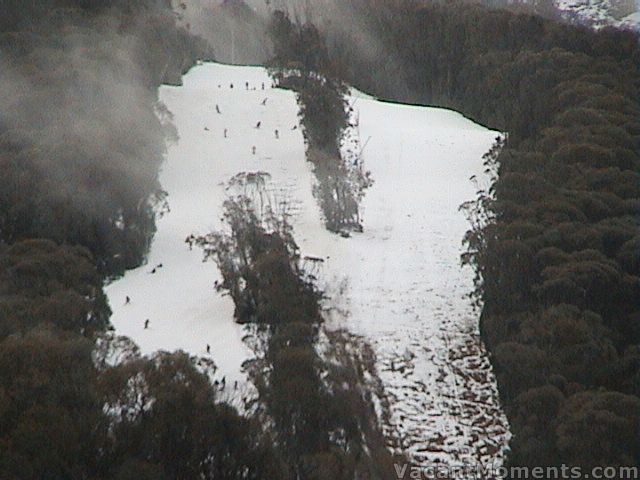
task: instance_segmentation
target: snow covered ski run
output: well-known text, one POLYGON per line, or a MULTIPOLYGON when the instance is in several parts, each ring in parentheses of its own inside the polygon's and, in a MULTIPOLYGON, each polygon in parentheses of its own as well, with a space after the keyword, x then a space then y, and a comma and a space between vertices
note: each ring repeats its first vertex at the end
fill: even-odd
POLYGON ((500 463, 509 442, 509 428, 498 401, 494 375, 478 331, 478 316, 468 296, 473 287, 473 270, 460 266, 461 242, 468 225, 458 206, 475 197, 476 189, 469 177, 483 175, 482 155, 489 149, 497 134, 449 110, 384 103, 354 91, 349 100, 360 123, 350 135, 359 137, 365 163, 374 180, 360 207, 363 230, 344 237, 327 231, 313 189, 316 179, 307 160, 294 92, 274 88, 265 68, 203 64, 188 72, 181 87, 161 87, 160 98, 171 113, 180 139, 170 146, 159 180, 167 194, 169 210, 157 220, 157 231, 145 266, 130 271, 107 287, 116 333, 131 337, 145 353, 178 349, 215 361, 217 379, 228 387, 247 384, 242 364, 254 354, 243 339, 249 330, 233 321, 234 302, 213 287, 222 278, 214 262, 202 262, 202 251, 188 240, 220 228, 228 181, 240 172, 266 172, 269 176, 268 188, 293 206, 292 226, 303 255, 316 260, 318 284, 326 293, 327 328, 343 328, 372 345, 391 414, 383 428, 390 446, 420 464, 500 463))

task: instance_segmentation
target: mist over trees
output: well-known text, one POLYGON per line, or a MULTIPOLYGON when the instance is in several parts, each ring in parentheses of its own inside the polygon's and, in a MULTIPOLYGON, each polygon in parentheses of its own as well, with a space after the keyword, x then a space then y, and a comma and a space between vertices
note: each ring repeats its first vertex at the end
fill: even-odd
POLYGON ((176 27, 173 15, 161 2, 138 3, 134 6, 124 2, 59 2, 33 2, 23 5, 9 9, 0 38, 0 112, 0 143, 3 153, 0 169, 3 180, 0 190, 0 235, 7 243, 36 236, 86 246, 95 256, 103 273, 117 273, 140 264, 154 230, 154 211, 164 198, 157 179, 169 125, 158 118, 169 119, 157 99, 157 88, 162 81, 176 83, 194 58, 206 55, 206 46, 176 27))
POLYGON ((183 353, 161 353, 152 358, 139 358, 134 348, 116 368, 98 357, 97 340, 109 337, 109 308, 102 288, 105 278, 141 263, 154 230, 154 205, 163 199, 157 177, 165 143, 172 135, 160 119, 167 116, 157 101, 157 89, 161 82, 179 83, 181 74, 207 51, 202 42, 177 28, 168 2, 83 1, 5 2, 0 3, 0 177, 0 437, 0 477, 4 479, 126 479, 227 478, 234 479, 283 478, 280 461, 260 426, 220 403, 207 375, 196 369, 194 360, 183 353))
POLYGON ((180 3, 177 9, 180 19, 179 23, 190 32, 201 37, 207 41, 214 54, 216 61, 229 64, 246 65, 256 65, 266 63, 272 56, 272 47, 267 34, 269 17, 255 10, 245 2, 241 1, 188 0, 180 3))

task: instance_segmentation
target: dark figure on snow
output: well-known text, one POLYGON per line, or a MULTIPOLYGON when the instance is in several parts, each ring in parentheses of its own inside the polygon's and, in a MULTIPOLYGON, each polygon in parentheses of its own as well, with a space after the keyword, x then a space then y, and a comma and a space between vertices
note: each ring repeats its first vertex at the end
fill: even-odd
POLYGON ((256 147, 254 146, 252 146, 252 154, 255 155, 256 153, 256 147))
POLYGON ((218 104, 216 104, 216 112, 219 114, 221 114, 221 112, 218 104))
POLYGON ((246 90, 249 90, 249 83, 247 82, 245 82, 246 90))
POLYGON ((278 139, 279 139, 279 131, 277 128, 275 131, 275 138, 278 139))
POLYGON ((225 127, 224 132, 224 138, 228 138, 228 131, 225 127))
POLYGON ((149 319, 146 319, 144 323, 144 329, 148 329, 150 321, 149 319))
POLYGON ((189 249, 192 250, 193 245, 195 241, 195 237, 192 233, 191 235, 187 236, 185 240, 185 244, 186 242, 189 246, 189 249))
POLYGON ((157 270, 155 267, 151 270, 151 272, 149 273, 154 274, 155 274, 157 270))
POLYGON ((263 91, 264 89, 265 91, 265 86, 264 81, 261 86, 263 91))
POLYGON ((261 105, 266 106, 266 104, 268 100, 268 98, 266 98, 262 101, 261 105))
POLYGON ((163 263, 159 263, 156 267, 157 268, 163 268, 163 263))
POLYGON ((209 131, 209 128, 205 126, 204 129, 205 131, 209 131))
POLYGON ((258 129, 260 129, 261 125, 261 121, 258 121, 255 128, 258 129))
POLYGON ((208 355, 210 352, 210 346, 208 343, 206 346, 206 351, 208 355))
POLYGON ((292 128, 292 130, 297 130, 298 126, 296 125, 295 124, 292 128))
POLYGON ((230 86, 231 89, 235 88, 234 87, 233 83, 231 83, 230 86))
POLYGON ((125 301, 125 305, 126 305, 130 304, 131 300, 129 296, 126 296, 125 301))

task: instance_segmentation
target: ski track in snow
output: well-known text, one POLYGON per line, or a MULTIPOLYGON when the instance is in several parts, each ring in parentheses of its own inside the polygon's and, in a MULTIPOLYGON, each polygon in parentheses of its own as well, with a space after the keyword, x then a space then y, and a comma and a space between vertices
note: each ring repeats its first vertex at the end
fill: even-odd
POLYGON ((158 227, 146 266, 130 271, 106 288, 113 311, 112 321, 118 334, 131 337, 146 355, 159 350, 183 350, 197 356, 212 358, 218 367, 217 379, 226 378, 227 398, 241 396, 230 388, 238 381, 238 391, 249 391, 241 363, 254 356, 243 338, 249 331, 233 321, 233 301, 212 287, 221 276, 213 262, 202 263, 202 252, 184 241, 189 234, 202 234, 220 228, 226 182, 240 171, 267 171, 271 176, 271 188, 297 205, 292 227, 303 254, 325 259, 318 273, 320 287, 327 292, 328 325, 355 333, 372 345, 377 356, 377 367, 390 403, 390 422, 383 426, 391 448, 408 454, 418 464, 441 462, 449 464, 501 462, 510 436, 506 419, 499 405, 493 372, 478 333, 478 315, 467 296, 472 288, 473 271, 460 267, 461 240, 468 226, 457 206, 476 195, 470 176, 483 176, 482 157, 497 135, 452 111, 379 102, 355 91, 350 100, 359 119, 359 129, 351 131, 365 144, 364 160, 375 181, 361 204, 364 232, 346 239, 325 230, 318 205, 312 194, 315 178, 305 156, 305 148, 297 117, 298 109, 293 92, 273 88, 264 68, 204 64, 186 74, 183 87, 162 87, 159 96, 173 114, 180 140, 170 148, 160 177, 171 211, 157 221, 158 227), (150 273, 161 262, 163 266, 150 273))

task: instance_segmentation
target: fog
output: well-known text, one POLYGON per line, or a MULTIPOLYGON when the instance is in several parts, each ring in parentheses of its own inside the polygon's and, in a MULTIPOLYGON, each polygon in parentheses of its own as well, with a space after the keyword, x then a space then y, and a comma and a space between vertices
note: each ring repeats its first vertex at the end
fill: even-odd
POLYGON ((267 32, 269 17, 266 9, 254 7, 239 1, 203 0, 186 0, 184 1, 174 1, 174 7, 180 16, 182 25, 191 32, 207 40, 213 50, 216 60, 223 63, 243 65, 251 65, 264 64, 271 56, 271 47, 267 32))
POLYGON ((123 14, 96 7, 93 11, 60 8, 49 11, 40 5, 37 15, 21 4, 15 7, 29 23, 13 22, 0 36, 0 146, 9 153, 0 161, 0 236, 8 241, 35 235, 92 246, 99 255, 123 258, 123 250, 135 250, 136 254, 123 262, 128 266, 136 263, 152 235, 153 221, 149 203, 161 189, 157 179, 170 126, 158 118, 157 88, 161 80, 178 79, 196 53, 191 43, 173 27, 176 20, 189 32, 204 37, 213 48, 216 60, 244 64, 264 64, 272 55, 267 29, 272 11, 283 8, 298 22, 312 21, 325 32, 331 50, 339 57, 346 45, 360 57, 389 55, 371 31, 367 10, 377 0, 271 1, 250 0, 248 4, 238 0, 175 0, 173 13, 149 1, 146 7, 133 6, 123 14))
POLYGON ((157 102, 158 69, 168 70, 170 61, 156 61, 153 54, 159 49, 150 46, 137 26, 143 24, 133 16, 118 18, 101 14, 90 17, 69 9, 64 16, 55 15, 18 30, 0 35, 0 145, 5 153, 0 162, 0 236, 7 241, 36 236, 89 246, 98 256, 121 258, 124 265, 138 262, 153 230, 153 218, 149 202, 160 190, 158 176, 169 128, 155 113, 162 108, 157 102), (126 21, 132 30, 126 31, 119 21, 126 21))
POLYGON ((183 17, 183 21, 195 33, 207 39, 213 47, 216 59, 225 63, 248 64, 263 63, 268 60, 271 52, 270 42, 266 30, 271 14, 276 10, 286 11, 292 20, 298 23, 312 22, 319 27, 327 39, 330 50, 336 56, 340 56, 345 45, 358 51, 358 55, 363 59, 390 55, 371 28, 371 12, 402 2, 402 0, 206 0, 180 0, 178 7, 183 17))

